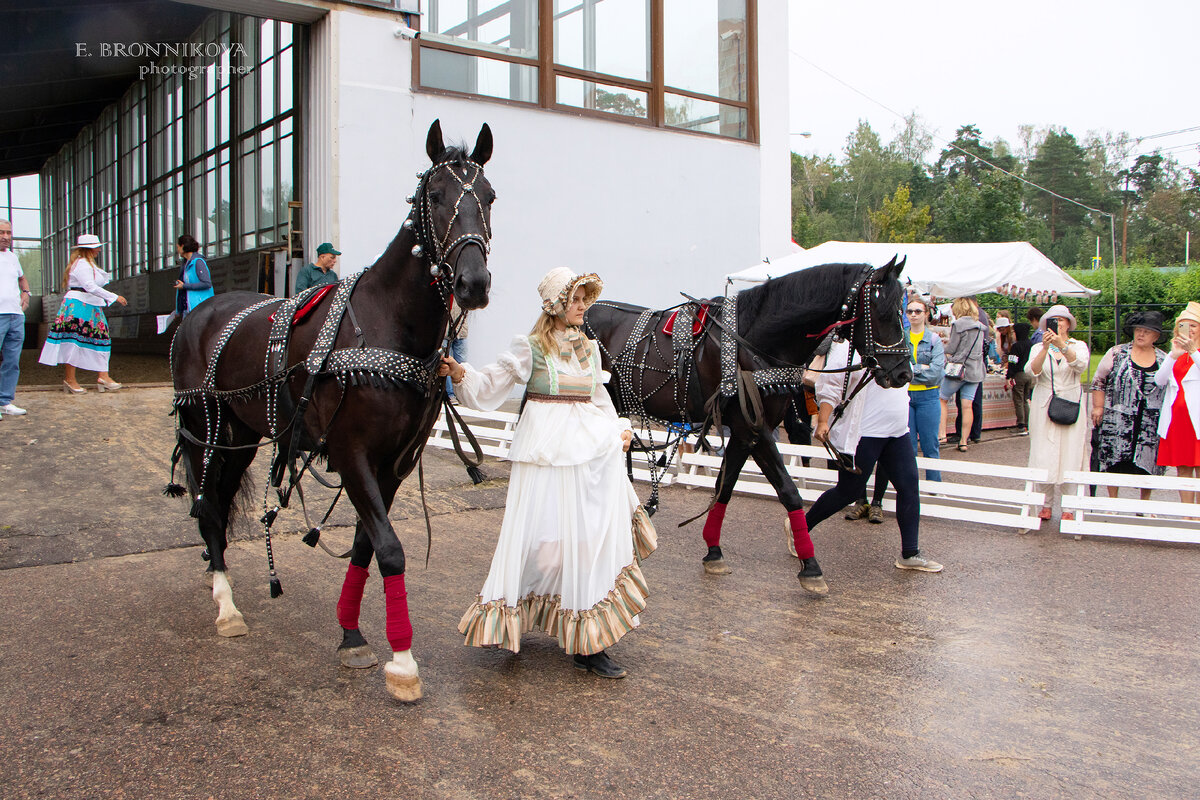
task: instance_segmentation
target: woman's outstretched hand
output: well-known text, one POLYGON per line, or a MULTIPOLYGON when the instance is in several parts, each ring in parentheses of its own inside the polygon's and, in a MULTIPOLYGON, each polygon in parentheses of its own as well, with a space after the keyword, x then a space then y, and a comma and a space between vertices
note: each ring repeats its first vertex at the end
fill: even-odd
POLYGON ((622 448, 624 452, 628 452, 631 445, 632 435, 632 431, 626 430, 621 432, 622 448))
POLYGON ((439 377, 443 377, 450 376, 453 383, 460 383, 465 373, 465 368, 451 356, 442 356, 442 363, 439 365, 438 372, 439 377))

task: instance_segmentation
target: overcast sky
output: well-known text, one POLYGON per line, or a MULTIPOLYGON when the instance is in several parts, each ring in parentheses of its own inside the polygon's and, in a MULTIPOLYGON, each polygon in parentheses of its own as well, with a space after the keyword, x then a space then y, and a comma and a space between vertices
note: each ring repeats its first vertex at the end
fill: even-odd
MULTIPOLYGON (((980 128, 986 141, 1001 137, 1017 148, 1019 124, 1063 125, 1082 142, 1089 131, 1125 131, 1136 137, 1200 126, 1200 0, 1008 0, 986 3, 928 0, 905 3, 890 0, 790 1, 791 132, 812 132, 811 138, 791 137, 794 152, 840 155, 859 118, 866 119, 886 143, 895 135, 900 119, 817 69, 826 71, 902 115, 916 110, 937 138, 929 160, 933 160, 958 127, 969 122, 980 128)), ((1180 163, 1196 167, 1200 159, 1200 130, 1143 142, 1138 151, 1192 144, 1171 153, 1180 163)))

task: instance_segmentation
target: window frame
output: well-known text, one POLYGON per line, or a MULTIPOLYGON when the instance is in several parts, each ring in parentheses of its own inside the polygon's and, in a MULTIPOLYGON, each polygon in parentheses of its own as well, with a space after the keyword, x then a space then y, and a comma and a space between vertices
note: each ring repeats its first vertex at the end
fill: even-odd
POLYGON ((556 64, 554 59, 553 20, 553 0, 538 0, 538 57, 532 58, 502 54, 483 48, 424 37, 418 37, 412 50, 412 87, 414 92, 475 99, 648 127, 692 135, 759 144, 759 128, 757 0, 746 0, 746 99, 741 101, 697 92, 667 85, 665 79, 665 0, 650 0, 650 80, 638 80, 556 64), (502 98, 462 91, 422 86, 421 80, 421 52, 426 49, 436 50, 537 68, 538 97, 536 102, 502 98), (604 84, 647 93, 647 114, 645 118, 557 103, 557 77, 604 84), (678 127, 666 123, 666 95, 675 95, 742 109, 746 119, 744 137, 678 127))

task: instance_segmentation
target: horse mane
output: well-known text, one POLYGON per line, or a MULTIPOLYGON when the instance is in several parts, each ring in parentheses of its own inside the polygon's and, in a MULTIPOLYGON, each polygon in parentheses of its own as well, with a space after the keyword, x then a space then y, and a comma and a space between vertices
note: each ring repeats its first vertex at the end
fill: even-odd
POLYGON ((807 326, 827 317, 830 309, 839 309, 849 289, 848 275, 857 277, 867 265, 835 263, 817 266, 784 275, 740 292, 738 299, 738 329, 744 333, 747 328, 745 321, 752 320, 757 341, 770 341, 795 334, 798 326, 807 326))
POLYGON ((465 166, 469 161, 470 150, 466 142, 461 141, 456 144, 451 145, 447 145, 434 163, 445 163, 449 162, 459 166, 465 166))

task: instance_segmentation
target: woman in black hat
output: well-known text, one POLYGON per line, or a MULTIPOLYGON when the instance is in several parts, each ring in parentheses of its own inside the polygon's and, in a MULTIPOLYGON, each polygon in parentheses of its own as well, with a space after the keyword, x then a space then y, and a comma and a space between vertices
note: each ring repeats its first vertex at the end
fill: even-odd
MULTIPOLYGON (((1163 475, 1165 468, 1157 464, 1158 436, 1157 430, 1165 387, 1155 385, 1154 377, 1166 355, 1154 346, 1165 339, 1162 314, 1157 311, 1131 313, 1123 330, 1132 341, 1112 347, 1099 363, 1092 384, 1092 423, 1098 429, 1096 460, 1100 472, 1163 475)), ((1149 500, 1150 490, 1143 488, 1140 495, 1143 500, 1149 500)), ((1107 487, 1111 497, 1116 497, 1118 487, 1107 487)))

